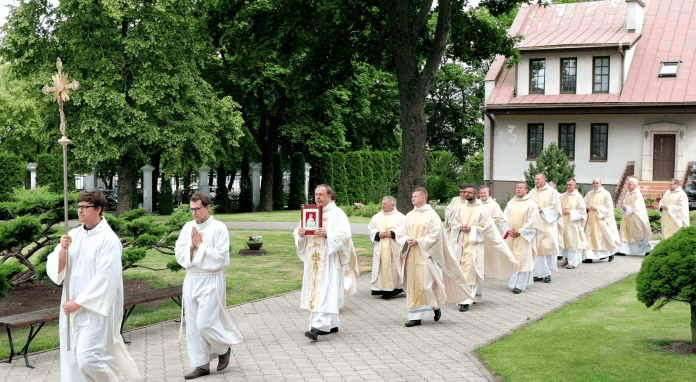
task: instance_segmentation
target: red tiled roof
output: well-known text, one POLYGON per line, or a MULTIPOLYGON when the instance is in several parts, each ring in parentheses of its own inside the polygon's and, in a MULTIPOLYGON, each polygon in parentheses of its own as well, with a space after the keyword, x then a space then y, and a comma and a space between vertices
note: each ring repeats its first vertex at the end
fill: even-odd
POLYGON ((504 69, 504 57, 496 57, 486 77, 486 81, 498 79, 487 104, 487 109, 506 106, 518 108, 543 106, 556 107, 566 104, 574 106, 590 106, 672 104, 696 104, 696 66, 693 62, 696 50, 696 6, 694 0, 646 0, 645 19, 641 34, 629 33, 625 30, 626 4, 623 0, 608 0, 610 1, 551 5, 545 9, 537 6, 521 8, 510 30, 511 35, 518 33, 526 37, 517 48, 539 50, 551 48, 596 46, 602 44, 616 45, 633 38, 637 39, 635 52, 621 94, 596 94, 584 95, 564 94, 556 96, 534 94, 514 98, 515 70, 504 69), (681 60, 677 77, 658 77, 661 62, 667 60, 681 60))

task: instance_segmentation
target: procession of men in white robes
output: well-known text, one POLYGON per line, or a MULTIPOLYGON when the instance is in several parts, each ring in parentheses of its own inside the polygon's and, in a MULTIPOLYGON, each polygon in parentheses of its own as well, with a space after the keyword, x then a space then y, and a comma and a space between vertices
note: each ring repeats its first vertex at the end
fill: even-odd
MULTIPOLYGON (((447 226, 450 239, 455 258, 458 259, 463 272, 467 278, 469 287, 478 302, 482 301, 481 285, 485 278, 507 279, 517 270, 517 263, 502 237, 488 210, 476 196, 474 185, 461 185, 459 194, 463 193, 467 202, 453 213, 447 226), (484 243, 488 243, 488 250, 484 243)), ((459 303, 461 312, 468 311, 474 300, 466 299, 459 303)))
POLYGON ((643 196, 637 186, 638 182, 636 178, 628 178, 627 183, 629 192, 627 192, 624 198, 620 209, 623 216, 621 222, 620 232, 621 242, 618 252, 628 255, 644 255, 652 250, 652 245, 648 242, 653 236, 643 196))
POLYGON ((659 203, 659 209, 661 213, 662 239, 670 238, 675 232, 681 228, 690 226, 688 198, 686 194, 680 186, 680 180, 675 178, 670 181, 669 188, 664 194, 659 203))
POLYGON ((301 227, 296 228, 293 233, 298 257, 304 262, 304 267, 300 307, 310 311, 309 324, 309 329, 304 335, 312 341, 317 341, 319 336, 339 332, 339 310, 344 304, 345 298, 355 293, 357 280, 359 273, 356 253, 352 242, 350 225, 346 215, 332 200, 330 186, 322 184, 315 188, 315 203, 322 208, 322 226, 314 231, 314 235, 305 235, 305 229, 301 227))
POLYGON ((79 219, 82 224, 61 237, 60 243, 48 257, 46 265, 47 274, 57 285, 68 284, 69 288, 63 288, 59 321, 61 382, 98 381, 118 381, 117 374, 139 379, 137 367, 127 350, 120 334, 123 311, 123 289, 121 256, 122 250, 121 242, 102 216, 103 209, 107 201, 105 196, 97 189, 83 191, 78 197, 77 206, 79 219), (70 319, 70 332, 67 324, 70 319), (68 289, 71 295, 65 294, 68 289), (66 270, 66 255, 68 266, 66 270))
POLYGON ((175 246, 175 256, 177 261, 186 271, 182 295, 182 327, 185 321, 187 346, 190 366, 195 369, 184 378, 193 379, 210 374, 210 360, 218 356, 217 371, 222 371, 228 366, 231 353, 231 346, 242 341, 242 336, 232 321, 226 307, 226 282, 224 272, 230 264, 229 245, 229 233, 224 223, 218 221, 210 214, 211 200, 209 196, 201 192, 196 192, 191 198, 190 207, 194 220, 187 222, 181 230, 175 246))
POLYGON ((368 228, 373 246, 372 287, 372 295, 381 295, 385 300, 394 297, 403 292, 403 268, 401 264, 401 252, 405 243, 403 239, 397 241, 395 232, 405 221, 405 216, 395 209, 396 199, 391 196, 385 196, 382 200, 382 210, 371 218, 368 228))

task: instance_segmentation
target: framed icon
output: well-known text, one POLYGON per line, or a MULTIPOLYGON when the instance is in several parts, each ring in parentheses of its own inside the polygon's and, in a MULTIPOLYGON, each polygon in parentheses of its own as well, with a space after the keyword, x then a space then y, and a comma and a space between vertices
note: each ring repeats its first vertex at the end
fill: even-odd
POLYGON ((322 228, 322 215, 323 207, 319 205, 315 204, 303 204, 301 210, 301 225, 305 230, 305 235, 314 235, 317 228, 322 228))

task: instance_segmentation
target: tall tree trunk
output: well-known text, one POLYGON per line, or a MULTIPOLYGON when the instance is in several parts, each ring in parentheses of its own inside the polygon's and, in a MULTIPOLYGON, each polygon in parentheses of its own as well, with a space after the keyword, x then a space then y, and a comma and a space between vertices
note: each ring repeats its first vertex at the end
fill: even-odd
POLYGON ((268 145, 262 149, 262 165, 260 197, 260 202, 258 207, 258 211, 273 211, 273 176, 274 172, 273 159, 273 155, 277 148, 277 144, 273 144, 269 141, 274 140, 271 136, 267 138, 268 145))
POLYGON ((412 94, 408 98, 401 94, 401 112, 402 140, 401 173, 397 195, 397 204, 398 210, 405 214, 413 209, 411 200, 413 190, 417 187, 426 187, 425 172, 425 162, 426 136, 427 131, 424 110, 424 105, 425 99, 419 94, 412 94))
POLYGON ((119 216, 125 212, 132 209, 133 179, 134 174, 132 160, 132 156, 128 155, 123 155, 120 160, 118 175, 117 203, 116 216, 119 216))

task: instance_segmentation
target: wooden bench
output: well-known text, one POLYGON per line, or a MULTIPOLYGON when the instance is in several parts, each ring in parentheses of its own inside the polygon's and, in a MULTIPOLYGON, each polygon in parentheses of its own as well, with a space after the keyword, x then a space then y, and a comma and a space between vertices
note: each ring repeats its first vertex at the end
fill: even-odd
MULTIPOLYGON (((20 352, 15 353, 19 356, 23 356, 27 367, 35 368, 29 364, 28 357, 28 349, 31 342, 36 336, 45 323, 58 320, 61 312, 60 307, 9 316, 0 318, 0 325, 5 324, 10 345, 11 353, 9 359, 2 362, 11 363, 15 354, 11 332, 11 328, 31 327, 27 342, 20 352), (40 326, 35 328, 35 324, 40 326)), ((154 289, 139 293, 125 296, 124 301, 124 313, 120 329, 120 333, 123 339, 122 328, 135 307, 135 306, 146 303, 170 298, 181 307, 182 285, 159 289, 154 289)))

